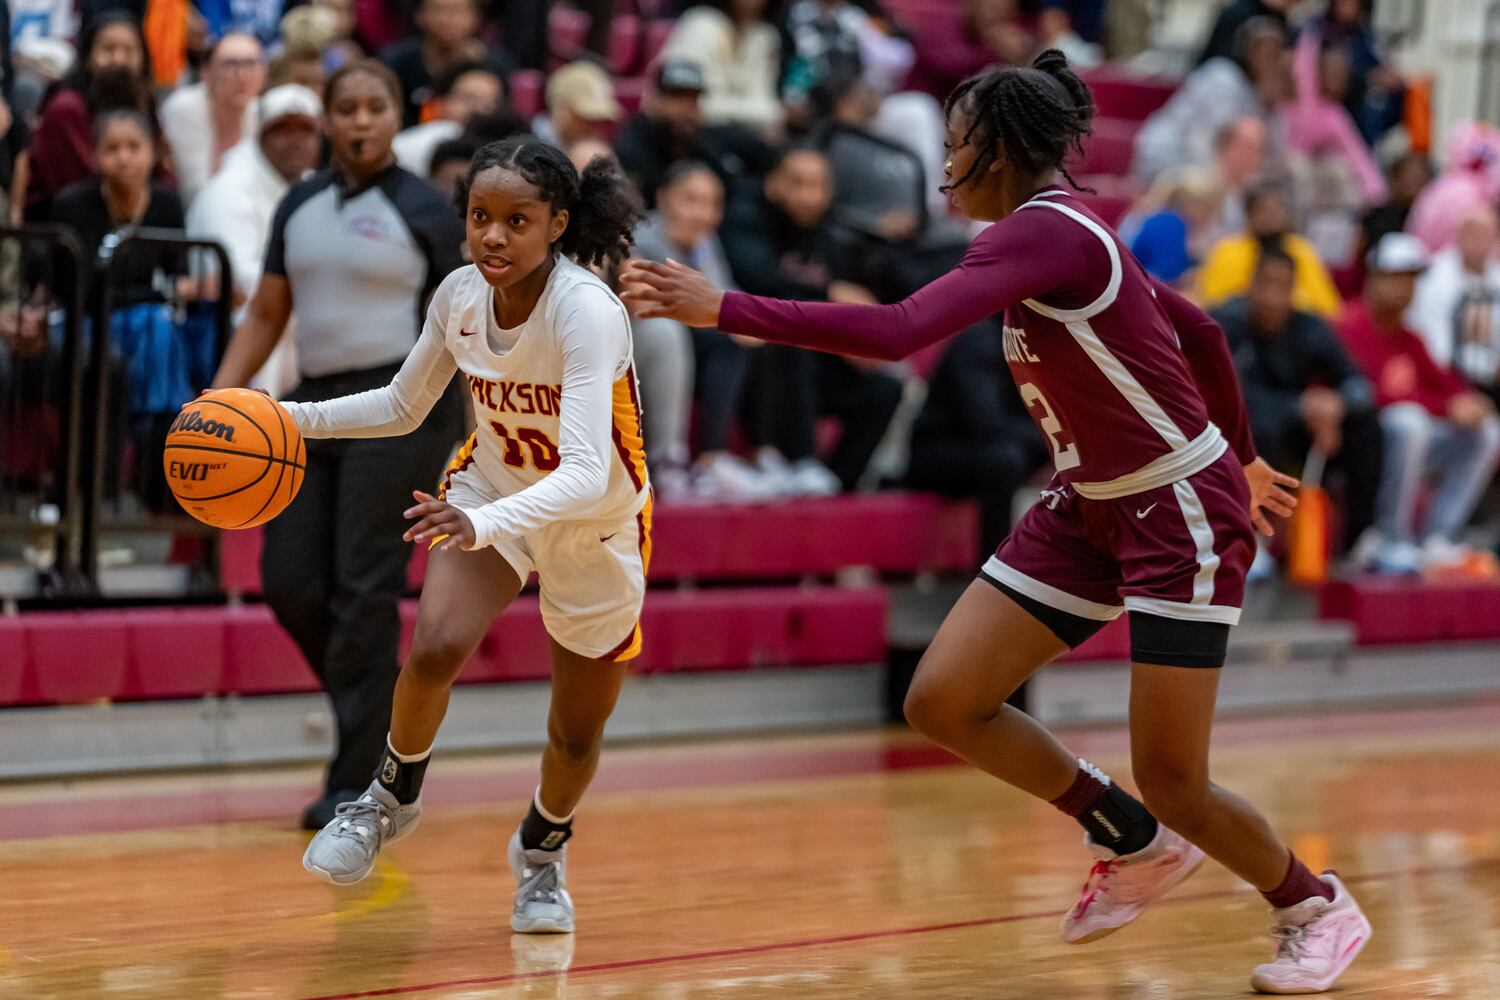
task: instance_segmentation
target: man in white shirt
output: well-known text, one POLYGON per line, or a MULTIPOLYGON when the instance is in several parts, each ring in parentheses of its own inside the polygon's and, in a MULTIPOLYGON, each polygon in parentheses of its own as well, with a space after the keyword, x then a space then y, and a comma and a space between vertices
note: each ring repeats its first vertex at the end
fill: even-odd
MULTIPOLYGON (((311 90, 296 84, 286 84, 269 90, 259 102, 259 136, 248 136, 225 155, 221 169, 205 185, 187 212, 187 230, 191 237, 218 240, 230 257, 235 303, 248 302, 259 281, 274 213, 289 188, 315 167, 319 151, 321 102, 311 90)), ((251 384, 264 388, 278 398, 298 380, 294 338, 286 335, 251 384)))
POLYGON ((1433 359, 1440 365, 1450 368, 1495 400, 1500 400, 1500 261, 1496 255, 1500 248, 1500 219, 1494 209, 1486 205, 1467 216, 1461 224, 1454 244, 1436 253, 1418 283, 1415 297, 1407 315, 1408 324, 1421 335, 1433 359))
POLYGON ((261 45, 253 36, 235 33, 224 36, 212 50, 204 66, 200 82, 177 89, 162 103, 159 116, 172 156, 172 161, 183 201, 190 206, 199 191, 219 169, 224 156, 246 136, 256 136, 258 119, 256 99, 265 83, 266 63, 261 45))

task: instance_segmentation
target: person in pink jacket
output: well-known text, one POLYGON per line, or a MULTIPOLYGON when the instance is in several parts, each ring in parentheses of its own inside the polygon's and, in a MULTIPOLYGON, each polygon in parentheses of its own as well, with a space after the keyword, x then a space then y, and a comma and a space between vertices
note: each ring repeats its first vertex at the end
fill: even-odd
POLYGON ((1422 240, 1430 252, 1441 250, 1455 242, 1462 221, 1486 205, 1493 205, 1500 200, 1500 129, 1486 123, 1468 122, 1455 126, 1449 146, 1447 162, 1441 175, 1416 200, 1407 224, 1407 231, 1422 240))
POLYGON ((1385 181, 1367 146, 1342 102, 1344 93, 1348 89, 1349 61, 1341 48, 1324 47, 1321 33, 1311 28, 1302 34, 1296 47, 1293 63, 1295 82, 1294 98, 1277 109, 1288 144, 1293 150, 1310 158, 1330 156, 1342 159, 1361 188, 1363 204, 1368 207, 1382 203, 1386 195, 1385 181))

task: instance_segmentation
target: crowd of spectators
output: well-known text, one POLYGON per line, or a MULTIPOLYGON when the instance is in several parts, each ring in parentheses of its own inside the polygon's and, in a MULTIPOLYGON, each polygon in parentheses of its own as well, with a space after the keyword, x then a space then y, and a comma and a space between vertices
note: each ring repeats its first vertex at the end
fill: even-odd
MULTIPOLYGON (((1127 18, 1100 0, 954 0, 955 16, 903 23, 876 0, 705 0, 697 5, 593 0, 577 5, 587 27, 560 43, 543 0, 234 0, 21 0, 4 29, 0 170, 11 222, 58 222, 75 227, 90 253, 123 225, 167 226, 224 244, 233 270, 224 286, 241 318, 258 285, 276 210, 292 185, 329 160, 321 91, 330 73, 372 56, 393 72, 400 98, 394 162, 446 195, 482 144, 527 131, 563 148, 580 168, 596 155, 616 157, 649 208, 636 253, 691 263, 722 285, 786 298, 895 302, 957 261, 969 234, 936 191, 944 157, 940 99, 963 77, 993 65, 1024 63, 1050 45, 1085 67, 1139 48, 1127 18), (621 66, 618 15, 641 27, 636 62, 621 66), (547 72, 535 107, 515 92, 531 70, 547 72)), ((1500 129, 1467 123, 1438 150, 1403 125, 1407 86, 1375 36, 1365 0, 1293 5, 1289 0, 1234 0, 1222 9, 1199 56, 1172 96, 1137 128, 1125 189, 1139 194, 1117 228, 1146 269, 1211 309, 1231 338, 1261 451, 1294 474, 1313 455, 1341 499, 1337 536, 1353 565, 1379 571, 1495 571, 1466 541, 1495 463, 1500 387, 1500 129)), ((874 365, 646 320, 633 329, 654 481, 664 500, 764 501, 901 483, 980 499, 989 547, 1008 527, 1013 493, 1040 474, 1047 454, 1006 374, 995 329, 983 323, 913 365, 874 365), (907 461, 891 461, 891 441, 903 443, 907 461)), ((306 377, 287 336, 253 382, 281 394, 306 377)), ((24 269, 0 255, 1 302, 37 301, 24 269)), ((142 286, 165 295, 155 273, 142 286)), ((214 291, 191 283, 180 296, 214 291)))

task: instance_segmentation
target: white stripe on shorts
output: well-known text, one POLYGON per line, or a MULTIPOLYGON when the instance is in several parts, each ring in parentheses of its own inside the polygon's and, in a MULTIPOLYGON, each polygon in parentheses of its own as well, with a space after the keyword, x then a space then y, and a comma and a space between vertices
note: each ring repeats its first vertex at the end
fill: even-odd
POLYGON ((1189 481, 1181 480, 1172 485, 1187 527, 1196 547, 1196 556, 1199 568, 1194 578, 1191 603, 1195 605, 1210 605, 1214 593, 1214 577, 1221 561, 1214 550, 1214 534, 1201 501, 1189 481))
POLYGON ((1124 611, 1124 607, 1089 601, 1066 592, 1029 576, 1000 561, 997 556, 992 555, 982 568, 981 572, 1031 599, 1048 606, 1075 616, 1100 621, 1110 621, 1119 617, 1124 611))
POLYGON ((1241 609, 1227 605, 1191 604, 1141 596, 1127 595, 1124 600, 1124 609, 1134 612, 1140 612, 1175 620, 1211 622, 1232 625, 1238 625, 1241 615, 1241 609))

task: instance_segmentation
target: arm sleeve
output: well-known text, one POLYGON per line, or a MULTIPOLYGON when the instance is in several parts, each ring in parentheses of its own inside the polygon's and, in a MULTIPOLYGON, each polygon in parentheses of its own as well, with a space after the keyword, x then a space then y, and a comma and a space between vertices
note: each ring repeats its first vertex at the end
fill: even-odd
POLYGON ((583 289, 574 295, 561 321, 560 340, 563 358, 558 467, 542 479, 519 492, 467 512, 475 531, 477 549, 560 521, 585 517, 607 490, 613 426, 612 406, 615 371, 628 350, 628 321, 622 309, 599 289, 583 289))
POLYGON ((445 343, 445 329, 450 300, 444 287, 434 295, 423 331, 415 346, 390 384, 381 388, 316 403, 283 402, 303 435, 310 438, 370 438, 405 435, 418 427, 447 388, 456 370, 456 364, 445 343))
MULTIPOLYGON (((888 305, 860 305, 785 301, 732 292, 725 295, 720 316, 720 330, 772 342, 873 359, 898 360, 1024 300, 1060 289, 1059 254, 1073 249, 1078 244, 1057 245, 1059 228, 1045 224, 1036 213, 1014 225, 1015 215, 991 227, 970 245, 958 267, 900 302, 888 305)), ((1105 251, 1095 238, 1087 236, 1101 257, 1105 251)))
POLYGON ((1235 367, 1224 332, 1210 316, 1159 280, 1151 279, 1156 295, 1177 335, 1191 375, 1205 402, 1210 418, 1223 431, 1241 464, 1248 464, 1258 457, 1235 367))

